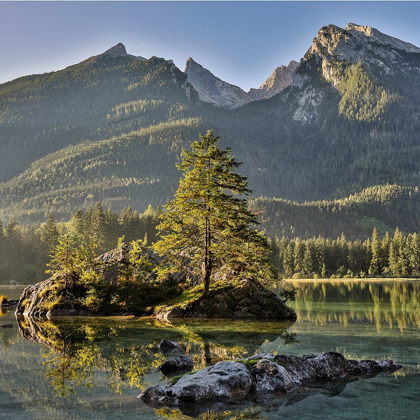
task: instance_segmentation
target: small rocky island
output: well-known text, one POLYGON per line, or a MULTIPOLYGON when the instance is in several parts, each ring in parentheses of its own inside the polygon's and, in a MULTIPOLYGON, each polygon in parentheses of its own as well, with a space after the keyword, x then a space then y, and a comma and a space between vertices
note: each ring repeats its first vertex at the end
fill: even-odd
POLYGON ((260 353, 244 360, 224 361, 191 374, 186 374, 166 385, 156 385, 146 388, 139 397, 145 403, 154 406, 179 406, 200 403, 237 401, 241 399, 249 399, 254 395, 272 393, 289 394, 301 387, 311 384, 344 381, 349 382, 353 380, 375 376, 381 373, 390 373, 398 370, 403 366, 391 360, 351 360, 336 352, 330 352, 323 354, 308 354, 300 356, 286 355, 276 355, 269 353, 260 353))
MULTIPOLYGON (((50 318, 60 316, 122 315, 150 316, 164 320, 174 318, 246 318, 282 320, 293 320, 297 318, 293 309, 288 306, 274 293, 255 281, 246 281, 236 285, 216 284, 210 290, 207 298, 203 300, 200 293, 193 294, 184 300, 182 291, 176 286, 162 285, 160 292, 157 297, 156 305, 148 306, 154 296, 144 296, 144 302, 139 301, 137 306, 123 307, 116 305, 107 305, 104 311, 94 311, 83 303, 83 297, 85 290, 79 288, 79 296, 73 297, 66 293, 67 298, 56 300, 52 303, 52 296, 58 288, 62 287, 62 281, 51 278, 42 282, 26 287, 23 292, 17 305, 16 314, 32 318, 50 318)), ((118 285, 107 284, 107 288, 118 290, 118 285)))
POLYGON ((125 244, 121 238, 117 249, 96 258, 94 244, 79 243, 69 234, 60 237, 49 264, 54 277, 24 289, 15 313, 31 317, 50 317, 60 315, 117 315, 128 314, 154 316, 163 319, 178 317, 211 318, 249 318, 296 319, 296 313, 268 288, 279 283, 278 271, 273 265, 270 256, 272 251, 269 239, 255 227, 259 225, 258 212, 251 210, 247 199, 251 193, 247 185, 247 178, 235 171, 242 164, 236 161, 230 148, 224 149, 219 148, 220 136, 215 136, 211 129, 204 135, 200 133, 198 141, 191 142, 191 151, 184 150, 183 159, 177 166, 183 172, 176 195, 162 209, 157 230, 157 240, 151 247, 147 246, 147 237, 125 244))

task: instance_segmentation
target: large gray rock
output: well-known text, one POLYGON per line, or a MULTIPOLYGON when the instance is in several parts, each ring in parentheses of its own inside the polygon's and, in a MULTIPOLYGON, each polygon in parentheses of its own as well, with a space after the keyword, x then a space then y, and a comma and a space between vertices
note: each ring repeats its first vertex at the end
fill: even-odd
POLYGON ((139 396, 144 402, 159 403, 165 405, 178 405, 185 402, 195 402, 210 401, 229 400, 236 397, 244 397, 254 388, 255 382, 250 372, 243 363, 231 361, 232 362, 220 362, 211 367, 203 369, 191 375, 186 375, 179 379, 175 385, 156 385, 148 388, 139 396))
POLYGON ((329 381, 348 376, 365 377, 374 375, 384 370, 397 370, 401 368, 401 365, 390 360, 374 361, 376 360, 355 360, 347 359, 339 353, 335 352, 330 352, 323 354, 308 354, 300 356, 288 355, 274 355, 270 353, 263 353, 252 356, 251 359, 268 359, 284 367, 297 385, 301 385, 313 380, 318 380, 329 381))
POLYGON ((254 376, 256 384, 255 389, 256 392, 267 391, 280 391, 287 392, 296 387, 296 384, 284 367, 272 361, 266 359, 262 359, 252 368, 251 373, 254 376))
POLYGON ((341 381, 345 378, 349 380, 361 377, 373 376, 381 372, 391 372, 400 369, 401 365, 391 360, 350 360, 338 353, 330 352, 323 354, 307 354, 302 356, 276 355, 268 353, 257 354, 248 359, 248 362, 258 360, 250 370, 245 366, 253 363, 231 362, 219 362, 215 366, 203 369, 193 374, 183 376, 175 385, 156 385, 148 388, 138 397, 146 403, 175 406, 191 402, 199 403, 231 400, 229 399, 244 397, 254 391, 258 393, 264 393, 268 391, 275 391, 287 393, 306 383, 312 383, 317 380, 326 381, 341 381))

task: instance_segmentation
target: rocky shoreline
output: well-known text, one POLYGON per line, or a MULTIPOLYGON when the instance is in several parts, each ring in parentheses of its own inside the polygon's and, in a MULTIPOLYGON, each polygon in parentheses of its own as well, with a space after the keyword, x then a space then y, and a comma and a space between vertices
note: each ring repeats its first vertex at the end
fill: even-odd
MULTIPOLYGON (((199 318, 250 319, 296 320, 296 314, 293 309, 289 307, 274 293, 255 281, 247 280, 235 285, 224 285, 210 291, 208 296, 204 299, 200 296, 185 302, 174 304, 163 304, 136 314, 138 316, 151 316, 161 320, 167 320, 173 318, 199 318)), ((65 299, 61 300, 53 308, 48 304, 49 294, 54 288, 57 280, 51 278, 42 282, 26 287, 22 293, 16 308, 16 314, 35 319, 68 316, 99 316, 104 315, 115 316, 132 314, 119 312, 103 314, 99 312, 93 313, 86 308, 77 306, 71 300, 65 299)))
POLYGON ((176 381, 163 385, 154 385, 144 390, 138 398, 147 404, 153 406, 165 406, 174 407, 202 403, 228 402, 251 398, 256 395, 269 393, 285 395, 296 391, 301 387, 316 383, 348 382, 361 378, 373 377, 381 373, 390 373, 398 370, 403 366, 391 360, 351 360, 336 352, 329 352, 324 354, 307 354, 302 356, 286 355, 276 355, 269 353, 261 353, 243 360, 218 362, 213 366, 182 376, 176 381))

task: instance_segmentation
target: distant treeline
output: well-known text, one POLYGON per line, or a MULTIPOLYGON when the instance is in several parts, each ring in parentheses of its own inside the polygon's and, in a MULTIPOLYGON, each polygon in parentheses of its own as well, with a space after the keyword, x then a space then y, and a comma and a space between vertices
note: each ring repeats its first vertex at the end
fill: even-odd
MULTIPOLYGON (((147 235, 149 245, 156 240, 156 226, 159 221, 159 209, 153 209, 150 205, 145 212, 139 213, 129 208, 124 209, 119 213, 112 212, 111 208, 104 210, 100 202, 86 210, 79 210, 73 214, 68 222, 56 223, 51 214, 45 222, 32 225, 20 225, 12 219, 3 226, 0 220, 0 284, 8 283, 12 280, 22 284, 34 283, 47 277, 45 271, 50 260, 50 253, 57 245, 59 236, 67 233, 78 238, 81 244, 95 243, 97 255, 103 253, 116 247, 119 238, 123 237, 127 241, 143 238, 147 235)), ((403 234, 398 227, 392 235, 387 232, 381 235, 375 227, 371 237, 365 240, 347 240, 344 232, 335 240, 320 236, 306 239, 275 236, 271 241, 273 252, 272 257, 273 263, 277 266, 282 277, 313 278, 386 276, 391 277, 420 277, 420 237, 417 233, 403 234)))
POLYGON ((21 225, 11 219, 4 227, 0 219, 0 284, 7 284, 14 281, 21 284, 31 284, 47 278, 45 271, 50 260, 50 253, 56 247, 60 235, 67 233, 78 238, 81 244, 96 243, 96 253, 101 254, 116 247, 119 238, 124 237, 125 241, 130 241, 147 236, 150 243, 156 240, 156 227, 158 220, 158 211, 150 207, 142 214, 127 208, 118 213, 113 213, 111 209, 104 210, 100 202, 94 207, 90 207, 86 210, 79 210, 73 214, 67 223, 56 223, 50 214, 46 222, 30 225, 21 225))
POLYGON ((281 275, 285 277, 306 278, 312 278, 373 277, 385 276, 390 277, 418 277, 420 273, 420 236, 416 233, 405 235, 397 228, 392 236, 387 232, 381 239, 375 227, 372 236, 363 242, 359 240, 349 242, 343 234, 335 240, 327 239, 320 236, 315 238, 303 240, 299 238, 290 239, 286 237, 280 239, 277 237, 272 241, 274 262, 279 268, 281 275))

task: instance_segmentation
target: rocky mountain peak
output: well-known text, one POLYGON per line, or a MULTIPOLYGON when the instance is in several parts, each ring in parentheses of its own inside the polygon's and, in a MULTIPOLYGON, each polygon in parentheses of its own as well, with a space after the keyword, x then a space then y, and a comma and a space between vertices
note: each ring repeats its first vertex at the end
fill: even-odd
POLYGON ((334 25, 329 25, 320 29, 310 48, 305 56, 305 61, 314 56, 317 61, 322 63, 322 70, 324 78, 336 86, 340 81, 340 75, 337 71, 337 62, 357 63, 360 62, 368 69, 376 68, 385 74, 392 74, 402 71, 412 71, 412 65, 408 64, 410 60, 407 60, 407 54, 416 54, 420 53, 420 48, 398 39, 382 33, 376 29, 369 26, 364 26, 350 23, 343 29, 334 25))
POLYGON ((351 32, 354 36, 357 32, 370 38, 368 42, 375 42, 384 45, 390 46, 393 48, 404 51, 410 53, 420 53, 420 49, 412 44, 406 42, 385 34, 376 29, 369 26, 365 26, 359 25, 353 23, 349 23, 344 30, 351 32))
POLYGON ((402 58, 401 53, 420 53, 420 48, 398 39, 382 33, 376 29, 369 26, 364 26, 350 23, 343 29, 334 25, 329 25, 321 28, 313 42, 311 47, 308 53, 318 55, 324 58, 335 59, 342 61, 361 61, 366 64, 378 64, 376 60, 377 56, 394 62, 402 58))
POLYGON ((127 53, 126 47, 121 43, 120 42, 103 53, 97 56, 93 57, 93 58, 108 57, 127 57, 132 59, 135 60, 145 61, 146 59, 142 57, 138 56, 135 56, 127 53))
POLYGON ((221 108, 231 109, 239 107, 253 100, 251 97, 239 87, 223 81, 214 75, 190 57, 186 63, 185 72, 187 75, 188 80, 197 92, 201 101, 213 104, 215 106, 221 108))
POLYGON ((127 55, 127 52, 125 46, 121 43, 119 43, 117 44, 103 53, 102 55, 111 56, 123 56, 127 55))
POLYGON ((293 80, 293 76, 299 64, 297 61, 291 60, 287 66, 282 65, 276 68, 266 81, 261 85, 259 89, 250 89, 249 94, 254 100, 267 99, 281 92, 292 84, 293 80))

